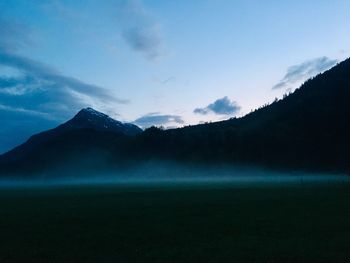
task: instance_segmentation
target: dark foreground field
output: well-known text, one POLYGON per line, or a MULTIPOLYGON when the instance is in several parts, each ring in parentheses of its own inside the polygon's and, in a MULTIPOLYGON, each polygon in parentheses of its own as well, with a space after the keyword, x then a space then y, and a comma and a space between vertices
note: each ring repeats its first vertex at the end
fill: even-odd
POLYGON ((290 186, 285 185, 245 186, 211 186, 145 187, 91 186, 63 188, 11 189, 0 189, 0 262, 132 262, 350 262, 350 186, 342 184, 312 186, 308 185, 290 186))

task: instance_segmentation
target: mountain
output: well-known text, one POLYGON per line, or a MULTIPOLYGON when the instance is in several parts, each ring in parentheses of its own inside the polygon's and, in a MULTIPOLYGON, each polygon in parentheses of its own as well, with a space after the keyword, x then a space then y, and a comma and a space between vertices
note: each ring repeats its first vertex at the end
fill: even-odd
POLYGON ((230 163, 265 166, 270 168, 283 169, 291 169, 350 172, 350 103, 350 59, 347 59, 329 70, 307 81, 299 88, 290 94, 241 118, 235 118, 224 121, 186 127, 179 129, 164 131, 153 129, 146 131, 136 138, 139 157, 148 156, 152 158, 177 160, 183 162, 218 163, 230 163))
POLYGON ((164 157, 167 153, 173 158, 206 162, 224 162, 259 165, 282 169, 298 169, 340 171, 350 171, 350 165, 350 106, 349 102, 350 96, 350 59, 347 59, 329 70, 307 81, 298 89, 283 99, 261 108, 241 118, 219 122, 188 127, 181 129, 166 131, 157 136, 158 140, 148 139, 145 148, 152 144, 152 149, 158 149, 154 153, 164 157))
POLYGON ((68 161, 72 165, 77 166, 82 165, 88 168, 97 161, 101 160, 101 155, 105 157, 104 152, 108 152, 114 147, 115 143, 123 138, 135 136, 143 132, 143 130, 134 124, 124 123, 113 119, 107 115, 90 108, 85 108, 78 112, 72 119, 53 129, 34 135, 29 138, 27 142, 0 156, 0 172, 10 172, 29 173, 39 171, 50 171, 53 166, 66 165, 68 161))
POLYGON ((71 120, 53 130, 34 136, 26 143, 0 157, 0 171, 7 173, 15 171, 20 173, 50 171, 64 167, 98 171, 138 165, 142 161, 174 161, 184 163, 217 164, 239 164, 263 166, 275 169, 350 172, 350 109, 349 105, 350 93, 350 58, 329 70, 305 82, 301 87, 290 94, 241 118, 234 118, 224 121, 168 130, 163 130, 153 127, 142 132, 136 127, 112 121, 109 117, 90 109, 84 109, 71 120))

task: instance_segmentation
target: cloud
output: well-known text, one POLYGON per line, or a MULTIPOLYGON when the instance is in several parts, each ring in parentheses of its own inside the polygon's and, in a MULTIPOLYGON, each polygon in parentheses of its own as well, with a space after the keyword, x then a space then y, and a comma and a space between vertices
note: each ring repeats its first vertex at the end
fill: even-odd
POLYGON ((119 6, 120 14, 119 12, 122 29, 122 36, 130 48, 137 52, 141 53, 148 59, 153 60, 157 60, 162 54, 162 38, 160 25, 153 20, 151 16, 146 10, 143 6, 140 1, 136 0, 129 0, 124 2, 119 6))
POLYGON ((160 53, 159 48, 161 41, 158 33, 158 29, 154 27, 147 27, 137 26, 139 27, 134 27, 124 31, 123 34, 124 39, 125 39, 130 47, 135 50, 141 52, 145 54, 147 58, 153 60, 159 57, 160 53))
POLYGON ((194 113, 205 115, 211 113, 213 113, 219 115, 232 115, 236 114, 240 111, 241 107, 235 101, 231 101, 226 95, 224 98, 218 99, 214 102, 203 108, 195 108, 194 113))
POLYGON ((6 20, 0 11, 0 94, 17 95, 26 95, 34 93, 59 93, 67 97, 73 97, 81 102, 83 97, 90 97, 94 100, 109 104, 120 103, 126 103, 126 101, 115 97, 108 90, 93 84, 86 83, 73 77, 67 76, 59 72, 55 69, 43 63, 17 54, 16 51, 24 46, 28 46, 31 41, 32 31, 26 26, 13 20, 6 20), (18 73, 11 76, 5 76, 6 68, 18 73))
POLYGON ((54 118, 48 113, 32 110, 27 109, 19 107, 13 107, 1 104, 0 105, 0 111, 7 112, 13 112, 21 114, 29 115, 30 116, 34 116, 47 119, 50 120, 54 118))
POLYGON ((310 60, 308 60, 300 64, 294 65, 289 67, 285 75, 278 83, 273 86, 273 89, 290 88, 295 84, 299 84, 314 76, 327 70, 336 65, 338 61, 329 58, 325 56, 317 58, 310 60))
POLYGON ((18 89, 18 86, 25 84, 33 84, 34 81, 38 89, 42 88, 47 90, 47 87, 54 88, 60 88, 91 96, 104 102, 125 103, 126 101, 114 97, 105 89, 101 87, 83 82, 75 78, 63 75, 46 65, 31 59, 10 53, 2 52, 0 51, 0 65, 11 67, 20 71, 26 76, 17 78, 18 84, 16 86, 16 79, 0 79, 0 82, 9 82, 7 88, 11 88, 14 90, 18 89), (41 88, 39 84, 43 84, 41 88))
POLYGON ((161 126, 169 124, 184 124, 184 122, 181 116, 175 115, 164 115, 157 113, 150 113, 148 114, 143 116, 137 119, 132 123, 134 123, 144 128, 152 126, 161 126))
POLYGON ((27 26, 20 23, 13 21, 9 22, 11 21, 6 20, 3 16, 0 16, 0 49, 3 50, 10 51, 14 51, 18 49, 32 44, 33 42, 32 36, 32 32, 27 26))
POLYGON ((163 41, 161 25, 153 17, 141 0, 131 0, 93 1, 92 5, 98 4, 99 8, 95 8, 93 15, 84 8, 87 4, 79 5, 80 8, 65 1, 54 0, 44 4, 44 9, 48 11, 48 16, 58 18, 61 23, 65 23, 71 29, 75 29, 74 34, 83 34, 83 37, 89 39, 89 43, 93 42, 97 45, 103 44, 103 48, 107 48, 114 51, 120 49, 115 47, 116 37, 120 37, 123 42, 132 50, 140 54, 150 61, 155 61, 161 57, 163 53, 163 41), (101 10, 101 3, 98 2, 103 2, 101 10), (110 26, 112 21, 113 27, 110 26))
POLYGON ((152 79, 153 82, 165 85, 172 82, 176 81, 176 77, 174 76, 170 76, 164 79, 160 79, 159 77, 154 76, 152 79))
MULTIPOLYGON (((69 2, 64 2, 60 0, 51 0, 47 2, 45 1, 44 0, 42 4, 41 2, 41 7, 47 12, 49 12, 49 15, 59 19, 63 22, 67 21, 72 22, 79 22, 88 18, 86 13, 84 9, 80 8, 81 9, 75 9, 71 7, 69 2)), ((91 21, 91 16, 90 19, 91 21)))

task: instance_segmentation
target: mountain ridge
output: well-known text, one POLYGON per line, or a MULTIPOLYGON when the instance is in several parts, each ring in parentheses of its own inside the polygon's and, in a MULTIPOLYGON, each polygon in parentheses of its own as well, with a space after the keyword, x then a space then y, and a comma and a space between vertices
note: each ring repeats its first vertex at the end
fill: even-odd
MULTIPOLYGON (((185 163, 223 163, 265 166, 278 169, 293 169, 350 172, 350 156, 348 152, 350 145, 350 109, 348 102, 350 95, 350 58, 328 70, 307 81, 292 93, 282 99, 239 118, 233 118, 225 121, 203 124, 168 130, 163 130, 154 127, 130 136, 112 133, 103 129, 80 129, 82 135, 80 139, 78 134, 68 133, 55 140, 62 144, 52 142, 50 146, 39 146, 31 152, 30 159, 8 165, 4 161, 6 154, 0 157, 0 162, 11 169, 17 165, 22 171, 29 167, 39 171, 43 164, 39 161, 44 159, 55 164, 55 158, 69 157, 73 161, 81 153, 75 149, 83 149, 87 152, 103 152, 107 156, 108 164, 103 168, 114 167, 128 163, 132 165, 149 160, 168 160, 185 163), (57 154, 52 152, 50 157, 46 157, 49 147, 56 147, 57 154), (98 142, 89 145, 89 136, 94 136, 98 142), (73 151, 76 155, 71 155, 73 151)), ((100 118, 105 119, 107 115, 101 114, 100 118)), ((91 111, 85 109, 81 115, 91 111)), ((48 165, 46 169, 50 170, 53 166, 48 165)))

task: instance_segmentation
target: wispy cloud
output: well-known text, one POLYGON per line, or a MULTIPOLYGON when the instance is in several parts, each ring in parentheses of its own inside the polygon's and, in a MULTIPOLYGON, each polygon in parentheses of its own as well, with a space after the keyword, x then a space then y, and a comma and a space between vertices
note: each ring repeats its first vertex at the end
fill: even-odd
POLYGON ((181 116, 177 115, 165 115, 157 113, 150 113, 148 114, 143 116, 135 120, 134 123, 141 126, 141 127, 146 128, 152 126, 159 126, 175 124, 184 124, 184 121, 181 116))
POLYGON ((29 28, 29 27, 20 23, 14 21, 10 21, 6 19, 0 14, 0 49, 8 51, 8 52, 17 50, 18 49, 32 44, 33 43, 32 32, 29 28))
POLYGON ((285 75, 278 83, 273 86, 273 89, 291 88, 295 85, 305 81, 310 78, 329 69, 335 65, 336 65, 338 61, 334 59, 331 59, 325 56, 317 58, 310 60, 308 60, 300 64, 294 65, 289 67, 285 75))
POLYGON ((97 100, 108 103, 126 103, 126 101, 115 97, 107 90, 99 86, 87 83, 77 79, 63 74, 48 65, 24 56, 18 55, 16 51, 25 45, 28 46, 31 41, 31 30, 26 26, 18 22, 6 19, 0 14, 0 66, 5 66, 19 72, 19 76, 14 76, 6 77, 0 74, 0 93, 7 93, 10 95, 23 95, 28 92, 33 91, 44 91, 49 92, 55 89, 61 89, 60 93, 64 91, 66 96, 72 96, 71 93, 73 92, 92 97, 97 100))
POLYGON ((15 79, 16 78, 9 79, 0 79, 0 82, 9 82, 7 88, 17 89, 16 79, 20 85, 27 84, 33 84, 34 81, 39 88, 47 89, 47 87, 65 89, 88 95, 105 102, 126 103, 126 101, 114 97, 104 88, 91 84, 89 84, 72 77, 66 76, 62 74, 50 67, 37 61, 11 53, 0 51, 0 65, 2 65, 14 68, 22 72, 26 76, 15 79), (41 83, 45 87, 39 87, 41 83))
POLYGON ((123 2, 119 7, 119 12, 122 29, 122 36, 131 49, 141 53, 148 59, 153 60, 157 60, 162 54, 162 47, 163 41, 161 31, 161 27, 159 23, 156 23, 150 14, 142 4, 139 0, 128 0, 123 2))
POLYGON ((26 115, 34 116, 51 120, 53 119, 53 116, 51 114, 43 112, 32 110, 27 109, 19 107, 14 107, 1 104, 0 105, 0 111, 14 112, 18 113, 22 113, 26 115))
POLYGON ((156 83, 165 85, 171 82, 177 81, 176 80, 175 76, 170 76, 164 79, 162 79, 158 77, 154 76, 152 79, 152 81, 156 83))
MULTIPOLYGON (((153 61, 157 61, 163 54, 164 41, 162 35, 162 25, 156 21, 151 13, 142 2, 142 0, 121 0, 103 1, 99 5, 103 5, 105 9, 101 13, 101 9, 97 8, 92 16, 81 4, 79 9, 70 3, 56 0, 43 4, 49 15, 59 19, 63 23, 71 29, 74 29, 76 34, 80 35, 99 46, 107 47, 110 50, 118 50, 116 37, 120 37, 123 42, 133 51, 137 52, 149 60, 153 61), (109 24, 112 20, 114 24, 112 28, 109 24)), ((94 1, 92 3, 99 3, 94 1)))
POLYGON ((219 115, 232 115, 237 114, 240 110, 241 108, 236 101, 231 101, 226 95, 224 98, 218 99, 204 108, 195 108, 194 113, 205 115, 211 113, 213 113, 219 115))
MULTIPOLYGON (((52 16, 61 20, 61 21, 80 22, 84 20, 88 19, 88 15, 86 14, 85 10, 79 9, 75 9, 71 8, 70 4, 72 4, 70 2, 66 2, 59 0, 52 0, 48 1, 42 1, 41 5, 43 9, 47 12, 52 16)), ((90 19, 92 19, 91 16, 90 19)))

